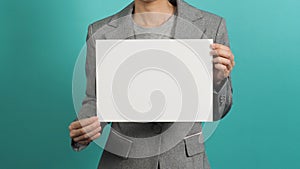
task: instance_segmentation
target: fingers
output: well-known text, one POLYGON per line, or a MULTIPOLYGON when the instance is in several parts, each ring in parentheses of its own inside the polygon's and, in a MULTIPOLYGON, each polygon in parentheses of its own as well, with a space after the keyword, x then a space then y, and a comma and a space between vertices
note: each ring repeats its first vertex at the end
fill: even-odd
POLYGON ((93 123, 96 121, 98 121, 98 117, 94 116, 96 117, 92 117, 76 121, 71 123, 69 127, 69 129, 70 131, 74 129, 78 129, 84 127, 93 123))
POLYGON ((95 136, 95 135, 99 135, 100 136, 101 127, 100 126, 91 131, 77 137, 75 137, 72 139, 76 142, 85 141, 87 140, 92 141, 95 136))
POLYGON ((77 143, 84 145, 86 145, 92 141, 86 140, 84 141, 80 141, 77 143))
POLYGON ((100 137, 100 135, 102 134, 98 133, 92 137, 88 139, 83 141, 79 141, 78 143, 85 145, 86 145, 92 141, 100 137))
POLYGON ((220 57, 217 57, 213 59, 213 62, 216 64, 221 64, 227 67, 225 68, 229 71, 231 71, 232 67, 233 67, 232 62, 228 59, 220 57))
POLYGON ((215 69, 219 70, 219 72, 223 72, 223 77, 228 77, 230 73, 230 72, 227 67, 228 66, 226 66, 222 64, 218 64, 220 63, 214 65, 215 69))
POLYGON ((233 68, 235 65, 235 61, 232 61, 233 68))
POLYGON ((74 139, 75 138, 86 134, 89 133, 98 128, 102 128, 100 127, 100 123, 97 121, 95 121, 95 122, 89 125, 79 129, 74 129, 70 131, 70 137, 74 139))
POLYGON ((84 119, 71 123, 69 127, 70 132, 70 136, 75 142, 79 142, 82 144, 87 144, 93 140, 97 138, 101 135, 100 132, 102 130, 100 124, 97 117, 92 117, 90 118, 84 119))
POLYGON ((214 49, 216 50, 212 50, 211 53, 213 55, 223 57, 229 59, 231 61, 235 60, 234 59, 234 55, 231 53, 232 52, 227 50, 221 49, 214 49))
POLYGON ((216 80, 216 82, 221 82, 222 80, 230 75, 230 73, 235 65, 234 56, 232 53, 230 48, 224 45, 218 44, 212 44, 211 47, 212 48, 211 55, 216 56, 213 60, 214 66, 215 69, 219 71, 216 71, 216 77, 214 74, 214 80, 216 80))
POLYGON ((231 62, 234 62, 234 55, 232 53, 230 48, 224 45, 218 44, 212 44, 211 46, 212 50, 213 48, 212 55, 218 55, 218 56, 227 58, 231 60, 231 62))
POLYGON ((218 49, 222 49, 225 50, 230 51, 230 48, 224 45, 213 43, 215 44, 211 44, 211 48, 214 50, 218 49))
MULTIPOLYGON (((230 48, 224 45, 218 44, 212 44, 211 47, 213 50, 212 49, 211 54, 217 56, 214 60, 213 60, 215 64, 220 63, 218 64, 222 64, 226 66, 227 66, 227 70, 230 72, 233 68, 235 65, 234 56, 231 51, 230 48)), ((219 67, 221 66, 216 66, 219 67)))

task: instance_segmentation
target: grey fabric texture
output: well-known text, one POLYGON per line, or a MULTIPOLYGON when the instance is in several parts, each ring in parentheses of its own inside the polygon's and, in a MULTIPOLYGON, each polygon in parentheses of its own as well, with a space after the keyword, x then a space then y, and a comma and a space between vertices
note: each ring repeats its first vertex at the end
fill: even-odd
MULTIPOLYGON (((210 168, 205 151, 204 143, 198 141, 203 137, 201 133, 202 128, 200 123, 187 123, 177 122, 175 123, 112 123, 112 127, 118 134, 111 132, 107 142, 107 147, 114 146, 115 143, 125 142, 123 140, 130 140, 130 137, 141 138, 162 135, 155 140, 155 144, 141 144, 130 141, 124 144, 124 146, 131 146, 122 148, 123 154, 121 157, 105 150, 99 162, 98 168, 105 169, 153 169, 159 167, 162 169, 195 169, 210 168), (130 155, 138 151, 140 146, 146 146, 151 151, 162 151, 179 136, 178 132, 190 128, 185 137, 171 149, 150 157, 142 158, 130 158, 130 155), (161 135, 165 131, 171 127, 173 127, 172 133, 161 135)), ((98 115, 96 114, 96 73, 95 40, 100 39, 134 39, 134 26, 132 25, 131 16, 134 4, 132 3, 118 13, 89 25, 87 40, 86 74, 87 80, 86 96, 82 103, 82 107, 78 115, 78 119, 82 119, 98 115)), ((203 11, 191 6, 182 0, 175 0, 177 8, 177 15, 174 19, 176 24, 171 23, 174 30, 173 39, 212 39, 217 43, 229 46, 229 42, 225 22, 223 18, 211 13, 203 11)), ((213 96, 214 106, 213 112, 214 114, 214 120, 219 120, 225 116, 230 110, 232 103, 232 86, 230 76, 223 81, 221 88, 215 89, 213 96)), ((87 147, 72 142, 72 146, 74 150, 79 151, 87 147)), ((101 123, 102 129, 107 123, 101 123)))

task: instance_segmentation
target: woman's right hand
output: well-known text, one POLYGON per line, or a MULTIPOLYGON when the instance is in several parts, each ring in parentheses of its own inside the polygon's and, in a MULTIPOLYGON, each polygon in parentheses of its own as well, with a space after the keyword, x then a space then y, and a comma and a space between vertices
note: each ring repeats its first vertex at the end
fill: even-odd
POLYGON ((87 118, 72 122, 69 126, 70 136, 73 141, 80 144, 85 145, 89 144, 92 141, 100 137, 101 133, 100 133, 102 129, 101 128, 100 123, 98 119, 99 118, 95 116, 93 117, 87 118))

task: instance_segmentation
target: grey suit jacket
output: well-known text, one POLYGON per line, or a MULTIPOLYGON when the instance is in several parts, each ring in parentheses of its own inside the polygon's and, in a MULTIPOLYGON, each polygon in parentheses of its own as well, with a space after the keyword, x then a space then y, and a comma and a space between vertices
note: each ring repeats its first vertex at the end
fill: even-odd
MULTIPOLYGON (((174 168, 186 169, 195 168, 199 169, 204 168, 210 168, 208 162, 205 152, 203 142, 198 140, 202 140, 201 127, 201 123, 113 123, 111 132, 106 145, 107 151, 104 152, 99 164, 99 168, 104 169, 119 169, 123 168, 138 169, 150 169, 155 168, 159 165, 161 169, 174 168), (145 141, 138 138, 156 138, 145 141), (175 145, 171 147, 168 145, 175 145)), ((133 8, 133 3, 132 3, 116 14, 91 24, 88 29, 87 46, 86 73, 87 80, 86 97, 83 101, 81 110, 78 115, 78 120, 96 115, 96 72, 95 39, 130 39, 133 34, 133 28, 128 20, 133 8)), ((218 16, 195 8, 181 0, 172 1, 177 7, 177 23, 174 30, 174 39, 213 39, 215 43, 223 44, 229 46, 228 36, 224 19, 218 16)), ((230 77, 224 80, 222 86, 214 91, 214 120, 218 120, 224 117, 230 109, 232 104, 232 91, 231 80, 230 77)), ((79 151, 86 147, 72 142, 74 150, 79 151)), ((102 129, 106 123, 101 123, 102 129)))

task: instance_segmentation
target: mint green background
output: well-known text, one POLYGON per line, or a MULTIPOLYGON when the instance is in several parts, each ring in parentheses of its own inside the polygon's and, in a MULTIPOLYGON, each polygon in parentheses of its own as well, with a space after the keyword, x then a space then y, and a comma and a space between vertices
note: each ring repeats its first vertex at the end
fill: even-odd
MULTIPOLYGON (((1 54, 0 67, 0 105, 1 118, 0 129, 0 168, 7 169, 13 168, 48 169, 83 169, 96 168, 102 151, 93 143, 85 150, 80 153, 73 152, 70 147, 67 126, 76 117, 72 101, 72 78, 73 68, 78 54, 84 44, 88 24, 116 12, 127 4, 130 0, 81 0, 77 1, 65 0, 53 0, 49 1, 37 0, 18 1, 14 0, 0 0, 0 50, 1 54)), ((300 4, 299 0, 255 0, 247 1, 225 0, 188 0, 191 4, 220 15, 226 18, 233 52, 235 53, 237 65, 232 75, 234 88, 234 105, 229 115, 223 120, 215 133, 206 144, 210 162, 213 169, 296 169, 300 168, 299 157, 299 123, 300 113, 299 109, 300 59, 299 43, 300 35, 299 8, 300 4)))

